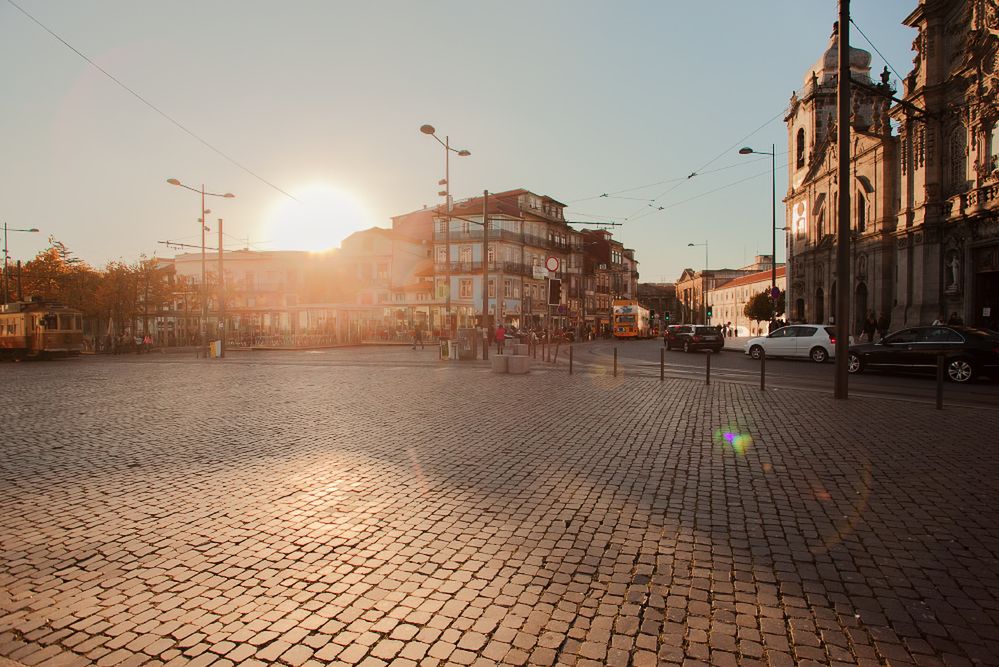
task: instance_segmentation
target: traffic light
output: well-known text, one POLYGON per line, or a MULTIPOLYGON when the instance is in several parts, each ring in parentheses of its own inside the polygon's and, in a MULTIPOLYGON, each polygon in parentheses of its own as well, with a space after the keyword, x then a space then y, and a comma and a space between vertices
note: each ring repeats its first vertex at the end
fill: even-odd
POLYGON ((669 322, 670 320, 670 313, 669 311, 665 311, 663 317, 663 318, 665 322, 669 322))
POLYGON ((548 290, 548 305, 559 305, 561 302, 561 279, 549 279, 548 290))
POLYGON ((654 319, 656 314, 656 312, 654 309, 650 309, 650 316, 649 314, 650 319, 654 319))
POLYGON ((708 304, 706 312, 706 316, 711 319, 713 312, 713 306, 709 305, 708 304))

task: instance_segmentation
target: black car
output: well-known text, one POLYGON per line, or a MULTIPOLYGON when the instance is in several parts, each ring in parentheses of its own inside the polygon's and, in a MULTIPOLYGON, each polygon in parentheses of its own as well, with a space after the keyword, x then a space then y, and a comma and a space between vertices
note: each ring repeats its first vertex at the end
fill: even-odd
POLYGON ((980 375, 986 375, 994 379, 999 378, 999 332, 963 326, 933 325, 909 328, 892 333, 878 343, 856 344, 849 347, 848 369, 849 373, 859 373, 867 369, 932 372, 937 368, 938 355, 944 354, 946 375, 952 381, 961 383, 969 382, 980 375))
POLYGON ((664 335, 664 343, 669 350, 679 346, 685 352, 689 352, 704 349, 709 349, 716 353, 721 351, 724 346, 724 341, 719 327, 698 325, 677 325, 670 327, 664 335))
POLYGON ((674 345, 679 346, 679 341, 678 336, 682 333, 691 333, 693 329, 693 325, 668 325, 663 332, 663 340, 664 344, 668 350, 673 349, 674 345))

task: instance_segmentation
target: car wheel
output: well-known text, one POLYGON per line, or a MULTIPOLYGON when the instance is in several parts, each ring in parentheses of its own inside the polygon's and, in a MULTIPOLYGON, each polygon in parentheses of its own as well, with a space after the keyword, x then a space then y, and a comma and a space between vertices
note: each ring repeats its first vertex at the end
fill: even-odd
POLYGON ((848 373, 855 374, 862 372, 864 368, 863 360, 855 353, 849 353, 847 368, 848 373))
POLYGON ((827 352, 824 348, 820 346, 816 346, 811 350, 810 355, 811 360, 817 363, 823 363, 827 360, 829 356, 827 352))
POLYGON ((683 346, 683 350, 685 353, 689 353, 691 351, 691 347, 689 341, 684 341, 683 346))
POLYGON ((750 348, 749 354, 751 358, 758 360, 764 355, 764 349, 759 345, 755 345, 750 348))
POLYGON ((950 360, 947 364, 947 375, 951 381, 959 383, 966 383, 971 381, 975 376, 974 369, 969 360, 962 358, 950 360))

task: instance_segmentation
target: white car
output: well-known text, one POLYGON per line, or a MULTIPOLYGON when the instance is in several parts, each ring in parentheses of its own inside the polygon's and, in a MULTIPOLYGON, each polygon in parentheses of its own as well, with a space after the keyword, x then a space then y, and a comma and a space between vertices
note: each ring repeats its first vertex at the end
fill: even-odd
POLYGON ((797 324, 783 327, 772 332, 768 336, 753 338, 746 342, 745 353, 754 359, 759 359, 764 353, 769 357, 796 357, 809 358, 816 363, 822 363, 835 356, 835 330, 833 326, 817 324, 797 324))

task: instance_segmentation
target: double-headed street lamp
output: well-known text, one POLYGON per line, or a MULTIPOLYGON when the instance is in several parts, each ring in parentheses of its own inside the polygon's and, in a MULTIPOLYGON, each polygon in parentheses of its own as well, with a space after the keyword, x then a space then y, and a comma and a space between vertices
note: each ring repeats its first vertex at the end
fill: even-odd
POLYGON ((708 325, 707 318, 707 294, 706 273, 708 269, 708 242, 707 240, 703 243, 688 243, 688 247, 697 247, 704 246, 705 250, 705 265, 704 274, 702 274, 702 297, 704 317, 704 324, 708 325))
MULTIPOLYGON (((205 196, 228 198, 234 198, 235 194, 206 192, 203 183, 200 188, 189 187, 173 177, 166 181, 172 185, 178 186, 201 194, 201 214, 199 221, 201 228, 201 295, 202 309, 200 327, 200 348, 203 354, 207 345, 205 328, 207 324, 207 295, 205 253, 206 215, 212 211, 205 208, 205 196)), ((218 252, 222 254, 221 243, 218 252)))
POLYGON ((777 298, 776 285, 776 178, 775 155, 775 144, 772 144, 772 152, 759 151, 749 147, 743 147, 738 152, 743 155, 752 154, 770 155, 772 159, 772 194, 771 198, 772 208, 772 249, 771 296, 774 306, 771 322, 775 319, 777 298))
POLYGON ((3 283, 3 302, 5 306, 8 302, 9 281, 8 250, 8 245, 7 238, 8 232, 15 232, 36 233, 40 230, 36 228, 22 229, 9 229, 6 222, 4 224, 4 248, 3 283))
POLYGON ((420 127, 421 132, 431 136, 445 148, 445 178, 437 184, 445 186, 445 190, 439 192, 438 194, 445 197, 445 236, 446 258, 446 282, 445 327, 448 331, 450 337, 451 325, 450 309, 451 305, 450 274, 450 241, 449 237, 450 227, 450 214, 452 209, 450 193, 449 164, 449 157, 452 152, 463 158, 472 154, 468 150, 451 148, 449 144, 449 138, 446 134, 444 142, 435 133, 435 128, 431 125, 425 124, 420 127))

